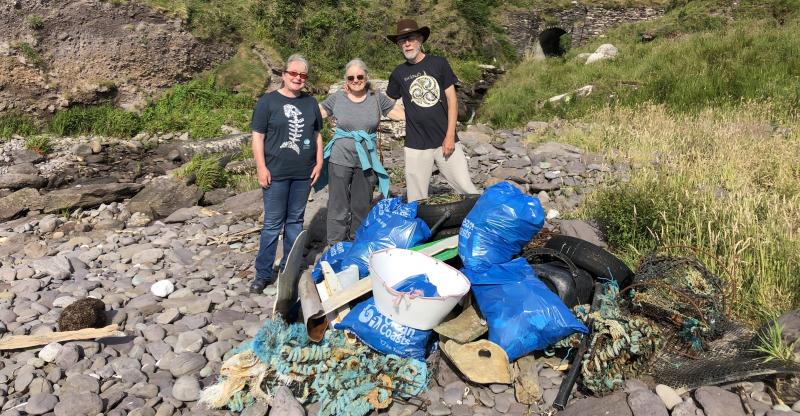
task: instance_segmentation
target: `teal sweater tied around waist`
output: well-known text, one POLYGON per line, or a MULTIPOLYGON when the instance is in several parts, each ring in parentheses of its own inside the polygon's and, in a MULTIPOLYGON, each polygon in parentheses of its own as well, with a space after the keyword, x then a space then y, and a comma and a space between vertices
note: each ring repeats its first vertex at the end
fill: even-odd
POLYGON ((356 144, 356 150, 362 170, 365 171, 372 169, 377 176, 379 189, 384 197, 388 197, 390 182, 389 176, 382 164, 378 155, 376 144, 377 137, 375 133, 369 133, 363 130, 351 131, 347 131, 337 128, 332 139, 325 146, 323 152, 324 161, 319 180, 315 183, 315 190, 318 191, 324 188, 328 183, 328 165, 332 147, 339 138, 350 138, 354 140, 356 144), (367 150, 365 150, 361 143, 365 143, 367 150))

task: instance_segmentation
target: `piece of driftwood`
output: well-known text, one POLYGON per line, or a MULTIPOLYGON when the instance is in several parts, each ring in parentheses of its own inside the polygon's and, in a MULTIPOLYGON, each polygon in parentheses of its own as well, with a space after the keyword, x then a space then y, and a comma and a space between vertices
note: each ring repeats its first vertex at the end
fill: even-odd
POLYGON ((21 335, 11 336, 0 340, 0 350, 9 350, 26 348, 36 346, 46 345, 53 342, 57 342, 81 340, 93 339, 114 336, 122 336, 125 334, 118 331, 119 327, 116 323, 102 328, 88 328, 72 331, 63 331, 37 335, 21 335))

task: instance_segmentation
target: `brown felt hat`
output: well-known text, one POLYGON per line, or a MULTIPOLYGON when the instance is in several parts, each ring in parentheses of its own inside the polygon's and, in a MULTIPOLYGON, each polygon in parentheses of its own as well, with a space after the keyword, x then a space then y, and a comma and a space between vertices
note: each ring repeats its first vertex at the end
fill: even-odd
POLYGON ((392 43, 396 43, 398 38, 412 34, 419 33, 423 39, 422 43, 426 41, 430 34, 430 28, 426 26, 419 27, 416 21, 412 19, 402 19, 397 22, 397 29, 396 34, 388 34, 387 37, 392 43))

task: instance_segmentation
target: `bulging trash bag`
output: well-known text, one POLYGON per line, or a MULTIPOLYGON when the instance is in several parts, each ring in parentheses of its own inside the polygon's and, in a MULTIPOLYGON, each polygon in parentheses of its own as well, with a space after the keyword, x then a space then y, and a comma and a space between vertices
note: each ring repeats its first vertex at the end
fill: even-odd
POLYGON ((345 259, 345 253, 350 249, 353 244, 352 242, 344 241, 335 244, 325 251, 313 269, 311 275, 314 283, 321 283, 324 279, 320 264, 323 261, 327 261, 335 272, 338 272, 342 270, 340 266, 341 262, 345 259))
POLYGON ((385 228, 386 222, 391 218, 398 216, 408 219, 415 219, 418 206, 418 202, 403 203, 400 197, 384 199, 377 202, 371 209, 356 231, 355 241, 363 240, 371 236, 375 229, 385 228))
POLYGON ((416 217, 417 202, 402 203, 399 198, 391 198, 379 201, 371 210, 367 217, 356 232, 356 239, 351 247, 344 255, 344 259, 339 266, 341 270, 353 265, 358 266, 360 278, 368 275, 368 261, 371 254, 377 251, 389 248, 400 248, 407 249, 415 246, 429 239, 431 235, 430 229, 424 221, 416 217))
POLYGON ((373 297, 356 305, 345 317, 342 322, 335 325, 335 329, 344 329, 350 331, 366 344, 372 348, 384 354, 393 354, 403 357, 424 360, 426 355, 430 348, 432 330, 420 330, 405 326, 394 321, 381 314, 375 305, 373 297))
POLYGON ((497 344, 506 351, 511 362, 534 351, 543 349, 576 332, 588 333, 587 328, 575 317, 558 296, 551 291, 539 280, 531 266, 521 257, 506 263, 494 265, 482 272, 466 269, 462 270, 472 283, 472 289, 480 310, 489 325, 489 340, 497 344))
POLYGON ((494 265, 508 262, 541 230, 545 219, 545 213, 538 198, 523 194, 519 189, 507 182, 499 182, 485 190, 463 222, 460 230, 458 251, 465 267, 474 271, 482 271, 494 265))

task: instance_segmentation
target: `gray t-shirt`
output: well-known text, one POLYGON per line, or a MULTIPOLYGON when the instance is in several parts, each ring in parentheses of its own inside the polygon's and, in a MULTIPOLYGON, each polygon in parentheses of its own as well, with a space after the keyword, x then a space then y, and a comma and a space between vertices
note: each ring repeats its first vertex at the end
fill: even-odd
MULTIPOLYGON (((340 90, 329 96, 320 104, 323 109, 337 120, 337 127, 346 131, 353 131, 362 130, 372 133, 376 132, 379 120, 378 113, 378 107, 380 106, 381 114, 385 115, 393 108, 395 101, 381 93, 368 93, 366 99, 359 103, 354 102, 347 97, 344 91, 340 90)), ((360 167, 354 139, 342 138, 336 141, 331 151, 329 162, 348 167, 360 167)))

